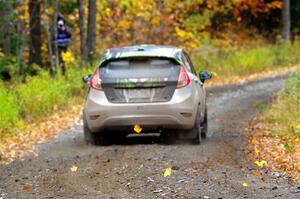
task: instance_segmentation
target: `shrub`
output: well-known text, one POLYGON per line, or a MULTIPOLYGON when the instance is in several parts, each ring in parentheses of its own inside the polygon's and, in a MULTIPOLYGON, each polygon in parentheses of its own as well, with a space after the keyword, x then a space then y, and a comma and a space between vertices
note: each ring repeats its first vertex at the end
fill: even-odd
POLYGON ((7 89, 0 81, 0 137, 2 137, 10 134, 15 132, 16 129, 22 125, 22 122, 20 117, 21 109, 19 105, 13 92, 9 89, 7 89))
POLYGON ((270 45, 262 46, 251 48, 246 47, 236 48, 230 47, 232 48, 219 49, 212 46, 203 46, 192 54, 192 58, 194 62, 197 71, 204 70, 210 70, 215 73, 222 78, 227 78, 233 76, 243 76, 263 71, 267 69, 271 69, 275 67, 283 67, 289 64, 295 64, 299 61, 300 57, 300 44, 296 42, 295 44, 285 43, 279 43, 275 45, 270 45))
POLYGON ((79 70, 73 69, 69 69, 66 77, 59 75, 54 79, 50 77, 49 72, 45 71, 40 71, 39 75, 37 76, 27 78, 26 84, 21 84, 16 86, 15 90, 16 94, 20 100, 20 104, 23 114, 26 119, 36 119, 40 117, 46 116, 52 113, 56 110, 66 106, 73 103, 73 100, 78 99, 78 95, 82 99, 85 90, 81 78, 84 72, 79 70))
POLYGON ((286 88, 280 92, 279 96, 275 103, 273 103, 269 110, 265 113, 264 117, 265 121, 276 124, 280 127, 281 133, 289 133, 296 134, 300 135, 300 79, 300 70, 294 74, 290 76, 290 77, 286 82, 286 88))
POLYGON ((24 123, 30 121, 36 121, 49 115, 55 111, 64 108, 68 105, 82 100, 86 89, 83 84, 81 79, 84 73, 85 74, 91 73, 92 69, 87 69, 82 71, 75 68, 70 68, 66 77, 59 75, 55 78, 51 78, 48 71, 42 70, 38 70, 38 75, 34 76, 28 76, 25 84, 18 83, 17 81, 11 82, 11 85, 5 85, 0 80, 0 137, 10 135, 19 128, 22 128, 24 123))

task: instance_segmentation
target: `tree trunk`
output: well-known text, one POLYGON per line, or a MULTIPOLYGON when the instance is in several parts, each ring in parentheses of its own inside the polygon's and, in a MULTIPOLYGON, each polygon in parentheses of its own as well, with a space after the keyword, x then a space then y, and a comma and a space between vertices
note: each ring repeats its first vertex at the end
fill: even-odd
POLYGON ((0 27, 2 31, 3 31, 1 36, 2 36, 3 51, 6 56, 9 56, 11 52, 11 22, 12 18, 11 14, 12 10, 12 2, 0 2, 1 3, 0 6, 0 27))
POLYGON ((30 24, 30 44, 29 42, 30 53, 29 64, 35 63, 41 66, 42 65, 41 56, 41 5, 39 0, 30 0, 29 3, 30 24))
POLYGON ((96 35, 96 19, 97 5, 96 0, 89 0, 88 11, 88 31, 87 42, 89 58, 93 58, 94 53, 95 49, 96 35))
MULTIPOLYGON (((24 22, 20 20, 20 16, 18 16, 18 19, 16 23, 16 59, 19 69, 19 73, 21 82, 24 83, 25 83, 26 77, 24 65, 22 58, 23 51, 24 27, 24 22)), ((16 3, 16 4, 18 7, 22 6, 23 3, 19 0, 17 0, 16 3)), ((19 13, 19 15, 21 14, 25 14, 23 13, 19 13)))
MULTIPOLYGON (((59 2, 57 1, 55 1, 54 4, 55 13, 54 16, 54 37, 55 41, 56 41, 57 35, 57 28, 56 28, 58 16, 59 10, 59 4, 58 6, 59 2)), ((56 71, 59 67, 60 63, 59 62, 59 57, 62 55, 59 55, 58 46, 57 42, 55 42, 54 43, 55 60, 55 74, 56 76, 56 71)))
MULTIPOLYGON (((51 70, 51 74, 52 78, 54 78, 56 74, 56 67, 53 57, 54 57, 54 53, 53 51, 51 35, 50 30, 51 29, 50 26, 49 17, 46 15, 45 19, 46 33, 48 48, 48 53, 50 58, 51 70)), ((45 8, 48 8, 48 0, 44 0, 45 8)))
POLYGON ((78 0, 79 10, 79 14, 80 32, 80 39, 81 45, 80 49, 81 53, 81 67, 87 60, 87 54, 86 37, 86 25, 85 21, 84 6, 84 0, 78 0))
POLYGON ((282 22, 283 26, 282 31, 282 35, 283 39, 288 40, 290 40, 290 32, 291 26, 290 9, 290 0, 285 0, 283 1, 282 18, 282 22))

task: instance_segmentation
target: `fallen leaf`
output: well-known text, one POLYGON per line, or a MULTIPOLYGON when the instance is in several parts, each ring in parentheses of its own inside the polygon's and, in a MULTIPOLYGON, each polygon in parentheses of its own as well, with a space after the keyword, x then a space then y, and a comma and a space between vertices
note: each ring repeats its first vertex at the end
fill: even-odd
POLYGON ((263 160, 261 161, 256 160, 254 163, 258 166, 262 168, 263 168, 264 164, 267 163, 267 162, 263 160))
POLYGON ((72 172, 76 172, 78 168, 77 166, 73 165, 70 169, 72 172))
POLYGON ((171 168, 169 167, 167 168, 166 169, 164 173, 164 177, 170 176, 171 174, 171 168))
POLYGON ((142 130, 142 129, 140 125, 139 124, 135 124, 137 125, 134 125, 134 130, 138 135, 142 130))
POLYGON ((243 182, 242 186, 247 187, 248 185, 248 183, 247 182, 243 182))
POLYGON ((98 155, 97 155, 94 157, 98 160, 100 160, 102 158, 98 155))
POLYGON ((253 173, 252 174, 257 177, 259 177, 261 175, 259 171, 255 170, 251 172, 253 173))
POLYGON ((23 187, 23 191, 30 191, 31 187, 28 185, 24 185, 23 187))
POLYGON ((257 155, 258 155, 260 151, 259 150, 259 149, 255 147, 254 150, 257 155))
POLYGON ((251 141, 251 142, 254 146, 257 142, 256 138, 254 136, 251 141))

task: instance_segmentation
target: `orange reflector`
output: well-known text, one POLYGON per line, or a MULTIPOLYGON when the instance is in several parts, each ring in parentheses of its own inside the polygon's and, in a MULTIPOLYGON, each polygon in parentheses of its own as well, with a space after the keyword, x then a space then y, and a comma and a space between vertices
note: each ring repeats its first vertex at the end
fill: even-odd
POLYGON ((192 113, 180 113, 181 115, 187 118, 188 118, 192 117, 192 113))
POLYGON ((134 130, 138 135, 142 130, 142 129, 140 125, 139 124, 135 124, 134 126, 134 130))
POLYGON ((92 120, 95 120, 99 118, 101 116, 99 115, 91 115, 88 117, 92 120))

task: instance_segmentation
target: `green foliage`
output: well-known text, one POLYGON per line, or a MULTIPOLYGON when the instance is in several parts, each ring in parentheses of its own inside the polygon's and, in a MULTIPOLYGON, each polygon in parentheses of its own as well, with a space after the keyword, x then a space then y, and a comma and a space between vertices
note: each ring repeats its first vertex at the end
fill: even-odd
POLYGON ((290 133, 296 135, 300 135, 300 98, 300 71, 298 71, 289 78, 286 83, 286 88, 280 93, 278 99, 269 109, 264 116, 264 119, 268 122, 278 125, 283 133, 290 133))
POLYGON ((60 11, 65 14, 74 14, 74 10, 76 10, 78 6, 78 4, 76 0, 67 0, 69 1, 64 1, 60 2, 59 7, 60 5, 60 11))
POLYGON ((268 107, 268 104, 264 103, 259 103, 257 104, 256 105, 256 109, 260 112, 262 113, 266 111, 268 107))
POLYGON ((15 132, 16 128, 21 126, 22 122, 20 120, 20 114, 21 112, 20 107, 18 104, 18 102, 14 93, 10 88, 6 88, 0 81, 0 138, 4 135, 10 134, 15 132))
POLYGON ((292 149, 289 144, 288 141, 285 141, 283 144, 285 148, 288 152, 292 152, 292 149))
POLYGON ((48 73, 43 71, 38 77, 29 77, 26 84, 19 85, 15 88, 20 100, 20 105, 22 108, 23 113, 26 117, 38 116, 42 116, 48 113, 52 113, 55 108, 54 104, 61 106, 66 104, 66 100, 69 96, 68 89, 66 85, 61 82, 59 78, 54 80, 49 77, 48 73))
POLYGON ((263 71, 267 69, 272 69, 272 68, 289 64, 295 64, 300 57, 300 47, 299 43, 292 44, 288 43, 279 43, 275 45, 261 46, 252 48, 248 47, 237 48, 231 47, 221 49, 210 46, 203 46, 193 53, 192 57, 197 71, 204 70, 202 69, 211 70, 217 76, 226 77, 239 76, 243 76, 263 71))
POLYGON ((54 111, 62 109, 68 105, 73 104, 79 100, 82 100, 86 89, 83 84, 81 79, 84 74, 92 73, 90 68, 83 71, 79 70, 76 68, 70 68, 66 77, 59 75, 55 79, 51 78, 49 72, 42 70, 38 71, 38 75, 27 78, 26 84, 20 84, 16 82, 9 86, 0 82, 0 137, 10 135, 16 131, 16 129, 21 128, 26 121, 38 120, 53 113, 54 111))
POLYGON ((0 52, 0 80, 9 80, 15 73, 16 75, 17 69, 17 64, 15 58, 11 57, 5 57, 1 55, 2 53, 0 52))

